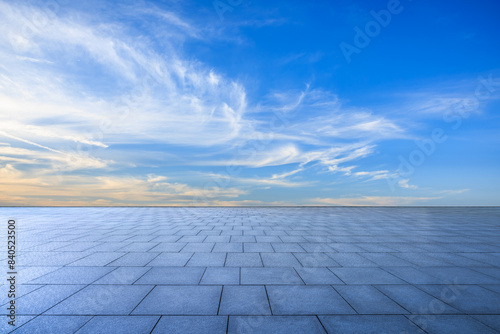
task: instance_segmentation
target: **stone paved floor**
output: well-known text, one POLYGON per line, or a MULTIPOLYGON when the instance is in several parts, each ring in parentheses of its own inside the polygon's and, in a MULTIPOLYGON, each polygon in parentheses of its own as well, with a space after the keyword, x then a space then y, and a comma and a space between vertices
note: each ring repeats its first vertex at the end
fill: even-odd
MULTIPOLYGON (((0 208, 4 236, 7 218, 16 218, 18 240, 17 333, 348 333, 495 333, 500 331, 500 208, 332 208, 0 208)), ((0 291, 1 314, 7 314, 7 284, 0 291)), ((0 333, 11 331, 5 316, 0 323, 0 333)), ((6 274, 6 238, 2 237, 5 246, 0 249, 6 274)))

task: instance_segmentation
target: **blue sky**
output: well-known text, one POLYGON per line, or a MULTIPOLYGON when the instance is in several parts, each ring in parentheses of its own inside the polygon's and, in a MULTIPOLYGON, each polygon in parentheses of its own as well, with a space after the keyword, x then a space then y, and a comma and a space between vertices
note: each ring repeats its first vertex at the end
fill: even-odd
POLYGON ((49 1, 0 1, 0 205, 500 205, 500 144, 500 82, 499 3, 495 1, 310 1, 258 1, 236 0, 206 1, 49 1))

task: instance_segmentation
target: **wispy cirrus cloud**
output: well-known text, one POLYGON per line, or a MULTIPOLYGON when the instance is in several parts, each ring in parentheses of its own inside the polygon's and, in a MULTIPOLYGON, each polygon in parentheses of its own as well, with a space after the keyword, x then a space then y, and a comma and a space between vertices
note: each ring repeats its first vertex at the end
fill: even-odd
MULTIPOLYGON (((380 143, 387 140, 405 140, 412 137, 405 123, 372 108, 355 106, 331 91, 306 84, 304 90, 272 88, 256 98, 252 81, 233 77, 217 66, 189 51, 185 44, 203 42, 201 49, 221 40, 230 44, 231 38, 221 39, 222 27, 207 26, 183 16, 181 11, 141 2, 115 5, 112 15, 106 11, 84 12, 70 6, 50 14, 47 21, 35 21, 48 13, 33 3, 0 1, 0 138, 8 145, 0 145, 0 161, 2 190, 0 203, 44 205, 91 205, 188 204, 202 192, 203 202, 216 205, 309 204, 308 198, 286 201, 261 201, 244 197, 262 189, 316 189, 309 192, 315 198, 326 178, 376 182, 391 176, 391 169, 384 165, 366 166, 365 161, 379 153, 380 143), (224 186, 202 187, 203 181, 189 179, 192 174, 228 179, 224 186), (240 166, 251 171, 236 175, 207 171, 216 167, 224 170, 229 166, 240 166)), ((456 97, 439 97, 418 104, 407 103, 422 114, 429 114, 454 102, 456 97)), ((362 197, 353 202, 389 203, 392 197, 362 197)), ((279 20, 258 24, 249 20, 238 25, 258 29, 265 25, 281 25, 279 20)), ((398 184, 403 190, 414 189, 406 180, 398 184)), ((326 205, 347 199, 330 200, 318 198, 326 205)), ((110 9, 114 4, 108 3, 101 5, 110 9)))

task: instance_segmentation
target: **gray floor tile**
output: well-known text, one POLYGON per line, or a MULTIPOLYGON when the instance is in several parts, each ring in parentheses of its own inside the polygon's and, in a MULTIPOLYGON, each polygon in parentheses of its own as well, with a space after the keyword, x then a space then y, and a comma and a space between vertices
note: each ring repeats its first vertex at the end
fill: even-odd
POLYGON ((351 268, 343 267, 341 268, 330 268, 331 271, 342 280, 345 284, 405 284, 407 283, 379 268, 371 268, 367 267, 351 268))
POLYGON ((500 294, 500 285, 482 285, 480 286, 486 289, 500 294))
POLYGON ((303 267, 330 267, 339 266, 341 265, 324 253, 293 253, 295 257, 296 257, 303 267))
POLYGON ((175 253, 180 251, 182 248, 186 246, 186 243, 176 242, 161 242, 156 246, 150 249, 149 252, 157 252, 155 253, 162 252, 171 252, 175 253))
POLYGON ((465 266, 469 267, 476 266, 482 267, 480 266, 487 266, 484 263, 452 253, 445 253, 439 252, 437 253, 427 253, 427 255, 436 258, 440 260, 445 261, 451 265, 456 266, 465 266))
POLYGON ((345 267, 377 267, 377 264, 356 253, 333 253, 328 255, 342 266, 345 267))
POLYGON ((249 333, 262 334, 266 333, 281 334, 300 334, 304 333, 315 334, 322 334, 326 333, 317 318, 313 316, 230 316, 229 319, 228 333, 231 334, 249 333))
POLYGON ((13 332, 19 334, 25 333, 28 334, 61 333, 73 333, 76 331, 88 321, 91 319, 91 316, 49 316, 43 315, 35 318, 13 332))
POLYGON ((241 243, 233 243, 229 242, 227 243, 216 243, 212 251, 213 252, 225 252, 229 253, 236 252, 243 252, 243 244, 241 243))
POLYGON ((260 255, 259 253, 228 253, 225 264, 226 267, 261 267, 263 266, 260 255))
POLYGON ((292 268, 270 268, 267 267, 263 268, 241 268, 241 284, 246 285, 258 285, 262 284, 266 285, 275 284, 303 284, 302 280, 292 268))
POLYGON ((268 286, 267 290, 272 311, 274 315, 306 315, 329 314, 352 314, 356 313, 336 291, 330 286, 268 286))
POLYGON ((500 294, 486 289, 476 285, 460 285, 453 284, 449 285, 418 285, 417 287, 459 310, 469 314, 500 314, 500 294))
POLYGON ((191 284, 195 285, 199 283, 202 276, 206 268, 198 267, 154 267, 140 278, 135 284, 145 284, 149 285, 168 284, 191 284))
POLYGON ((109 267, 64 267, 38 278, 30 281, 29 284, 89 284, 102 277, 116 268, 109 267))
POLYGON ((411 263, 393 255, 388 253, 362 253, 358 255, 360 255, 366 258, 372 262, 375 263, 375 266, 412 266, 412 264, 411 263))
MULTIPOLYGON (((20 285, 16 284, 15 289, 15 298, 19 298, 32 292, 45 286, 43 285, 20 285)), ((1 285, 0 288, 0 305, 3 305, 10 302, 11 298, 8 296, 13 292, 9 292, 10 289, 11 291, 11 287, 10 283, 5 285, 1 285)))
POLYGON ((200 284, 205 285, 235 285, 239 284, 240 276, 240 268, 234 267, 208 267, 202 277, 200 284))
POLYGON ((180 252, 182 253, 162 253, 156 257, 146 265, 150 266, 185 266, 190 259, 193 255, 193 253, 180 252))
POLYGON ((281 238, 278 236, 256 236, 256 238, 257 242, 262 243, 273 243, 278 242, 276 243, 282 242, 281 238))
POLYGON ((215 243, 206 242, 200 243, 194 243, 192 242, 187 244, 184 248, 182 248, 181 252, 186 252, 190 253, 197 252, 202 253, 200 252, 210 253, 214 247, 215 243))
POLYGON ((108 266, 112 266, 116 267, 121 266, 144 266, 146 265, 159 255, 159 253, 142 252, 140 253, 128 253, 116 260, 108 264, 108 266))
POLYGON ((473 333, 492 334, 497 332, 471 317, 463 315, 438 315, 436 316, 427 318, 425 323, 421 325, 426 332, 430 334, 468 334, 473 333))
POLYGON ((309 253, 317 253, 332 252, 336 252, 335 250, 330 247, 325 243, 299 243, 302 249, 309 253))
POLYGON ((338 286, 334 286, 338 293, 360 314, 407 314, 409 312, 400 306, 391 299, 372 286, 368 285, 342 285, 338 286))
MULTIPOLYGON (((46 285, 21 297, 16 300, 16 313, 20 315, 37 315, 44 312, 53 306, 67 298, 81 289, 84 288, 84 285, 46 285)), ((1 309, 0 314, 7 314, 6 304, 1 309)))
POLYGON ((206 237, 207 236, 192 236, 186 235, 182 237, 178 241, 178 242, 183 243, 202 243, 205 241, 206 237))
POLYGON ((290 253, 261 253, 261 257, 265 267, 294 267, 298 268, 302 266, 294 256, 290 253))
POLYGON ((472 315, 473 318, 495 330, 499 332, 500 332, 500 315, 472 315))
POLYGON ((217 315, 218 308, 222 289, 220 286, 158 286, 139 304, 132 314, 159 315, 217 315))
POLYGON ((244 252, 248 252, 246 253, 253 252, 274 252, 274 250, 270 243, 260 243, 254 242, 256 243, 244 243, 244 252))
POLYGON ((304 268, 296 268, 296 270, 299 275, 306 284, 343 284, 343 282, 329 270, 326 268, 317 268, 308 267, 304 268))
POLYGON ((93 283, 94 284, 132 284, 149 270, 152 268, 148 267, 119 267, 114 270, 93 283))
POLYGON ((230 236, 207 236, 207 239, 206 237, 205 242, 218 243, 229 243, 230 239, 230 236))
POLYGON ((162 316, 162 317, 152 333, 155 334, 224 334, 226 333, 228 318, 227 316, 162 316))
POLYGON ((417 288, 411 285, 379 285, 375 287, 399 304, 411 313, 416 314, 446 314, 461 313, 461 312, 440 300, 417 288))
POLYGON ((412 263, 417 266, 422 267, 446 266, 450 265, 448 262, 429 256, 424 253, 392 253, 396 256, 402 259, 412 263))
POLYGON ((444 284, 447 283, 443 280, 434 276, 432 276, 422 271, 425 268, 403 267, 384 267, 383 269, 388 272, 401 279, 411 284, 444 284))
POLYGON ((117 250, 117 252, 128 252, 126 253, 133 252, 140 252, 138 253, 146 252, 153 248, 159 244, 158 242, 150 242, 152 243, 146 242, 131 242, 131 243, 117 250))
POLYGON ((338 252, 345 253, 361 252, 365 252, 365 250, 354 243, 331 243, 327 244, 333 249, 338 252))
POLYGON ((231 236, 230 242, 250 243, 255 243, 256 241, 255 236, 231 236))
POLYGON ((90 255, 86 257, 71 263, 67 266, 104 266, 108 264, 122 256, 123 256, 123 253, 109 252, 98 252, 90 255))
POLYGON ((301 252, 305 252, 305 250, 297 243, 288 243, 282 242, 284 243, 272 243, 275 252, 279 253, 284 252, 289 253, 296 252, 300 253, 301 252))
POLYGON ((85 288, 61 302, 46 312, 47 314, 56 315, 128 315, 151 290, 152 286, 115 285, 92 285, 85 288))
POLYGON ((17 273, 18 271, 17 283, 20 284, 24 284, 51 272, 53 272, 61 268, 60 266, 52 267, 44 267, 35 266, 31 267, 18 267, 17 273))
POLYGON ((96 316, 84 325, 77 333, 80 334, 106 334, 110 333, 131 334, 149 334, 152 330, 159 319, 159 316, 96 316))
POLYGON ((269 304, 265 288, 264 286, 226 286, 223 288, 219 314, 224 315, 271 315, 269 304))
POLYGON ((35 254, 31 254, 26 257, 19 256, 19 262, 26 266, 62 266, 67 265, 75 261, 83 258, 89 255, 94 252, 36 252, 35 254))
POLYGON ((472 270, 467 268, 455 267, 436 267, 432 268, 426 268, 425 272, 431 275, 441 279, 446 282, 453 282, 456 284, 500 284, 500 280, 490 276, 472 270))
POLYGON ((492 267, 471 267, 467 269, 469 269, 482 273, 496 279, 500 279, 500 268, 492 267))
POLYGON ((188 266, 209 267, 223 267, 226 259, 226 253, 195 253, 190 259, 186 265, 188 266))
POLYGON ((4 321, 0 321, 0 333, 9 333, 16 329, 20 328, 21 326, 35 317, 34 315, 30 316, 16 315, 16 318, 13 326, 7 322, 11 320, 6 318, 5 317, 4 321))
POLYGON ((375 334, 412 333, 423 333, 417 326, 402 315, 381 315, 377 316, 371 315, 327 315, 325 316, 319 316, 320 321, 330 334, 375 334))
POLYGON ((498 267, 500 267, 500 256, 499 256, 494 253, 457 253, 457 255, 472 259, 490 265, 498 267))

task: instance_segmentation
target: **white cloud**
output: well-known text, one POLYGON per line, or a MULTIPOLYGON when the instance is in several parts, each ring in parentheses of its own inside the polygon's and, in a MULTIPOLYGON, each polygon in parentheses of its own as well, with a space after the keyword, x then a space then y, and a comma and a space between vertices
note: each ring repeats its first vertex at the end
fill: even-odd
POLYGON ((392 196, 360 196, 362 197, 350 198, 315 198, 309 201, 314 205, 329 205, 352 206, 390 206, 413 205, 417 205, 422 202, 425 202, 436 199, 438 199, 441 197, 414 197, 392 196))
POLYGON ((419 186, 413 185, 411 185, 407 182, 409 182, 409 179, 404 179, 399 181, 398 180, 398 185, 403 188, 408 189, 417 189, 418 187, 419 186))
MULTIPOLYGON (((19 36, 27 22, 26 17, 44 15, 39 9, 20 5, 16 6, 0 2, 3 35, 0 41, 6 48, 1 57, 5 65, 1 70, 0 86, 9 87, 2 97, 1 120, 11 122, 18 129, 22 129, 31 136, 26 139, 34 141, 48 137, 77 141, 93 145, 105 146, 102 142, 89 138, 81 138, 82 131, 101 134, 100 123, 110 121, 114 123, 115 131, 133 140, 147 136, 149 141, 205 146, 226 142, 236 137, 243 127, 241 120, 246 108, 246 96, 243 86, 226 79, 199 63, 182 59, 173 46, 169 47, 160 55, 140 39, 124 35, 120 28, 112 24, 96 26, 71 17, 53 17, 48 24, 38 26, 31 34, 19 36), (118 80, 122 80, 122 87, 139 87, 132 91, 126 89, 105 100, 94 94, 84 81, 78 84, 79 77, 71 77, 76 68, 69 68, 63 61, 81 58, 87 66, 103 66, 106 70, 99 76, 100 80, 106 80, 112 85, 118 80), (26 68, 25 59, 31 54, 56 62, 58 66, 34 63, 26 68), (115 121, 120 103, 130 110, 120 123, 115 121), (14 42, 21 38, 27 42, 26 47, 19 49, 14 42), (48 125, 46 119, 53 120, 48 125)), ((163 13, 180 28, 187 27, 172 13, 163 13)), ((5 123, 1 122, 5 133, 9 128, 5 123)))
POLYGON ((456 195, 464 193, 470 191, 470 189, 459 189, 457 190, 445 190, 439 191, 439 193, 447 195, 456 195))
POLYGON ((204 175, 209 177, 213 184, 217 185, 218 187, 223 188, 231 184, 242 185, 265 186, 266 188, 275 186, 282 187, 300 187, 309 186, 315 183, 314 182, 308 181, 299 181, 287 180, 286 178, 298 172, 298 170, 291 172, 280 175, 273 175, 270 177, 244 177, 232 176, 223 174, 209 173, 204 175))
MULTIPOLYGON (((204 196, 205 190, 172 181, 170 177, 152 175, 123 177, 109 176, 109 170, 146 164, 146 158, 157 158, 160 152, 175 146, 175 152, 163 152, 164 156, 181 155, 175 160, 186 166, 223 166, 232 165, 259 168, 297 164, 292 171, 274 174, 270 177, 236 178, 236 182, 246 187, 255 186, 303 187, 314 183, 291 177, 314 167, 373 180, 385 177, 385 171, 353 172, 354 166, 343 166, 376 153, 377 141, 404 137, 404 129, 394 122, 367 109, 344 106, 337 95, 307 86, 304 91, 275 91, 256 107, 248 101, 245 86, 210 67, 182 53, 183 40, 208 38, 202 26, 174 13, 134 4, 134 15, 161 18, 161 23, 148 26, 153 37, 163 40, 157 43, 114 21, 112 17, 86 16, 70 10, 57 12, 46 21, 32 21, 48 13, 34 6, 0 1, 0 137, 11 146, 0 146, 0 161, 6 163, 4 174, 19 172, 12 180, 20 183, 12 198, 21 198, 33 191, 35 203, 42 203, 42 193, 58 199, 48 203, 136 203, 158 202, 162 199, 186 202, 188 196, 204 196), (43 176, 48 185, 59 182, 57 187, 28 188, 21 177, 37 181, 43 176), (116 146, 140 145, 141 152, 134 154, 116 146), (91 177, 76 173, 81 169, 95 169, 91 177), (80 192, 80 197, 71 196, 69 189, 80 192), (56 174, 65 174, 61 181, 56 174)), ((214 187, 206 190, 212 202, 227 197, 236 197, 247 192, 239 189, 214 187)), ((160 168, 171 163, 165 158, 160 168)))

